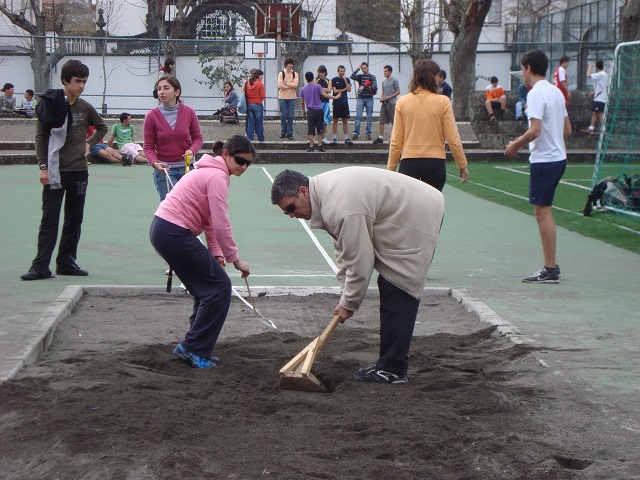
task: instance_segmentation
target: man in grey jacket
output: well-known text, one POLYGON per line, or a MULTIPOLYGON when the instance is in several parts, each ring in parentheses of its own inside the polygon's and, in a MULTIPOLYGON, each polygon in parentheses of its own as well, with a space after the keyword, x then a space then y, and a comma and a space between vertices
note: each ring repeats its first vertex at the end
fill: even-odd
POLYGON ((310 220, 311 227, 324 230, 333 237, 338 270, 336 275, 342 289, 340 301, 334 311, 345 321, 358 309, 365 295, 374 269, 379 273, 377 281, 380 294, 380 357, 374 365, 362 368, 354 375, 355 380, 388 383, 407 383, 408 355, 421 296, 435 249, 444 213, 444 202, 442 194, 434 188, 416 179, 379 168, 365 167, 346 167, 327 172, 310 178, 296 171, 285 170, 276 177, 271 190, 271 201, 291 217, 310 220))

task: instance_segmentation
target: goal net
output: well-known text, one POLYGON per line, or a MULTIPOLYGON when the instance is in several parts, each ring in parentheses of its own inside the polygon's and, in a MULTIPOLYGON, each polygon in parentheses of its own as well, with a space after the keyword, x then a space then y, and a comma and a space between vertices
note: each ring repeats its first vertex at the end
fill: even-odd
POLYGON ((608 210, 640 219, 640 198, 636 198, 640 172, 640 41, 619 44, 615 51, 613 68, 610 80, 609 91, 604 118, 604 126, 600 133, 592 183, 592 188, 607 177, 614 177, 629 185, 629 190, 625 194, 626 199, 619 196, 603 196, 603 206, 608 210))

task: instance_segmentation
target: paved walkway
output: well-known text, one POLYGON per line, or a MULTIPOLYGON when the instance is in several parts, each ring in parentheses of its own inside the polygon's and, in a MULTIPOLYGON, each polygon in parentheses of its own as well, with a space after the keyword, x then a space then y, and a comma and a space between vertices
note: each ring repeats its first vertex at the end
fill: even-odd
MULTIPOLYGON (((578 374, 600 393, 609 395, 637 415, 636 397, 640 391, 640 313, 638 306, 640 256, 560 228, 558 232, 558 256, 563 275, 560 285, 532 285, 520 283, 520 278, 541 267, 541 250, 535 222, 531 216, 476 198, 455 187, 458 180, 451 178, 445 190, 446 215, 428 286, 461 288, 485 302, 540 347, 554 351, 558 369, 578 374)), ((158 201, 147 166, 124 167, 105 165, 90 166, 90 183, 78 263, 92 274, 82 279, 64 277, 32 282, 20 281, 19 276, 26 272, 35 253, 35 243, 40 214, 40 188, 34 166, 0 166, 0 222, 0 252, 4 273, 0 278, 0 371, 11 363, 5 353, 21 344, 26 333, 68 284, 115 285, 165 285, 164 264, 148 244, 148 226, 158 201)), ((229 202, 236 237, 242 257, 252 265, 251 286, 336 286, 332 271, 299 223, 281 214, 269 201, 270 182, 263 169, 274 177, 285 165, 255 165, 241 178, 233 178, 229 202)), ((337 167, 337 165, 287 165, 311 175, 337 167)), ((316 231, 323 248, 332 253, 329 236, 316 231)), ((235 286, 244 285, 238 276, 232 276, 235 286)), ((150 311, 150 317, 163 313, 150 311)))

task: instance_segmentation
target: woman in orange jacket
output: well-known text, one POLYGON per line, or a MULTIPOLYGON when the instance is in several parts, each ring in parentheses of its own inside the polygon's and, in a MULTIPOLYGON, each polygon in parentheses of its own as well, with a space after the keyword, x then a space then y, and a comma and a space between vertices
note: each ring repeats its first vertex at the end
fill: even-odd
POLYGON ((412 77, 409 87, 410 92, 397 100, 387 167, 394 172, 400 162, 399 172, 418 179, 441 191, 446 183, 445 151, 445 139, 458 167, 463 184, 470 178, 465 156, 449 98, 444 95, 438 95, 438 86, 436 78, 440 71, 438 64, 431 60, 421 60, 415 63, 412 77))

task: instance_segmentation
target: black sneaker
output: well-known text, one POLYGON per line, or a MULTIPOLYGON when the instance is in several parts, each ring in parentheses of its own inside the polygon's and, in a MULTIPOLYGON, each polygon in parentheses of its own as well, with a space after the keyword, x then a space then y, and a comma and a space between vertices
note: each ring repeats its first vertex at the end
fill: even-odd
POLYGON ((337 138, 333 138, 332 143, 334 145, 336 145, 338 142, 337 138))
POLYGON ((382 370, 373 365, 371 366, 361 368, 353 377, 356 381, 361 381, 379 383, 385 383, 398 384, 407 383, 408 379, 406 375, 400 376, 396 374, 382 370))
POLYGON ((294 139, 293 135, 289 135, 287 136, 288 140, 293 141, 294 139))
POLYGON ((77 276, 88 276, 89 274, 88 272, 82 269, 74 262, 68 266, 63 268, 56 268, 56 274, 60 275, 77 276))
POLYGON ((345 144, 352 145, 353 143, 353 141, 351 139, 347 138, 345 140, 345 144))
POLYGON ((325 152, 324 148, 321 146, 320 146, 315 149, 319 152, 325 152))
POLYGON ((373 144, 380 144, 384 143, 384 140, 382 138, 378 137, 377 139, 373 141, 373 144))
POLYGON ((352 136, 352 140, 358 140, 358 136, 360 135, 354 133, 352 136))
POLYGON ((53 278, 53 276, 50 271, 45 273, 41 273, 33 270, 31 270, 25 274, 21 275, 21 279, 25 281, 30 281, 44 279, 53 278))
POLYGON ((314 152, 314 148, 313 147, 309 147, 307 150, 307 152, 314 152))
POLYGON ((543 267, 543 268, 531 275, 522 279, 522 282, 527 283, 545 283, 558 284, 559 282, 560 276, 557 268, 549 269, 547 267, 543 267))
POLYGON ((283 139, 284 138, 286 137, 286 133, 282 132, 284 133, 281 133, 279 138, 283 139))

